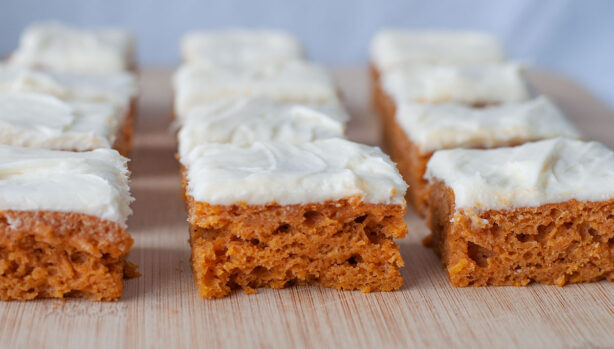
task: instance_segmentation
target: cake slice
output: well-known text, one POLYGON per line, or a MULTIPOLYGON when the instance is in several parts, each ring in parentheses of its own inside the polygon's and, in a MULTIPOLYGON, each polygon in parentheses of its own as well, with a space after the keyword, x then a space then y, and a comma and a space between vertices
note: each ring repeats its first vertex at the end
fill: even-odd
POLYGON ((481 108, 476 108, 456 103, 432 104, 401 103, 390 123, 390 133, 385 145, 404 178, 410 186, 407 192, 407 198, 418 214, 425 216, 428 201, 428 184, 424 177, 427 162, 435 151, 456 148, 495 148, 522 144, 528 142, 559 137, 580 138, 579 132, 547 97, 539 97, 532 100, 481 108))
POLYGON ((82 151, 119 146, 117 150, 121 152, 128 151, 115 142, 121 132, 119 126, 124 123, 124 117, 112 104, 82 101, 64 101, 49 95, 36 93, 14 92, 0 93, 0 144, 29 147, 73 151, 82 151))
POLYGON ((121 124, 118 126, 116 138, 114 145, 123 155, 127 156, 131 150, 133 127, 136 115, 137 82, 133 73, 123 72, 100 74, 77 74, 44 72, 14 65, 0 63, 0 93, 13 92, 29 92, 47 94, 69 102, 77 100, 85 102, 112 104, 120 115, 121 124))
POLYGON ((27 300, 37 298, 61 298, 71 296, 85 297, 91 300, 116 301, 122 294, 122 277, 134 274, 134 266, 125 260, 133 241, 126 229, 126 220, 131 211, 129 206, 132 199, 129 192, 127 162, 116 150, 100 149, 89 152, 72 152, 56 151, 0 145, 0 300, 27 300))
POLYGON ((374 37, 370 45, 371 66, 376 76, 385 72, 395 69, 414 65, 437 64, 480 64, 501 62, 505 60, 505 54, 501 44, 495 37, 487 33, 468 31, 427 31, 392 29, 386 29, 378 32, 374 37))
POLYGON ((237 28, 233 29, 200 31, 189 32, 181 39, 181 50, 184 62, 188 64, 208 63, 213 64, 231 64, 255 66, 268 63, 303 59, 303 51, 302 46, 296 38, 285 32, 272 30, 242 29, 237 28))
POLYGON ((340 120, 347 120, 347 114, 339 105, 308 105, 276 102, 265 98, 239 98, 216 103, 198 106, 192 109, 178 134, 179 148, 179 156, 186 156, 192 149, 201 144, 208 143, 230 143, 242 146, 248 146, 258 141, 275 141, 293 143, 303 143, 319 139, 338 137, 343 137, 344 125, 340 120))
POLYGON ((339 139, 328 139, 300 144, 257 142, 247 148, 231 144, 207 144, 196 147, 180 160, 185 168, 184 179, 189 217, 193 273, 201 296, 211 298, 228 296, 234 288, 241 288, 250 294, 260 287, 281 288, 292 285, 315 285, 367 292, 396 290, 401 287, 403 281, 399 269, 403 264, 399 250, 393 239, 405 236, 407 229, 403 217, 406 209, 404 197, 406 186, 392 162, 378 149, 339 139))
POLYGON ((322 67, 302 61, 290 61, 286 62, 273 62, 265 63, 255 66, 249 66, 233 64, 211 64, 205 63, 194 65, 185 65, 179 68, 172 79, 175 92, 175 117, 180 120, 184 120, 190 109, 196 105, 240 97, 259 97, 268 98, 279 102, 294 103, 328 104, 333 103, 339 104, 337 91, 332 79, 322 67))
POLYGON ((134 42, 132 36, 126 31, 116 28, 100 28, 90 29, 74 27, 58 22, 42 22, 32 24, 22 33, 18 48, 10 57, 10 62, 24 66, 51 71, 84 74, 101 74, 135 69, 134 52, 134 42))
POLYGON ((432 233, 432 246, 438 254, 452 284, 459 287, 470 286, 503 285, 523 286, 535 282, 562 286, 568 283, 589 282, 603 279, 614 280, 614 152, 599 143, 557 138, 514 147, 485 150, 454 149, 435 152, 427 166, 426 176, 432 185, 427 221, 432 233))

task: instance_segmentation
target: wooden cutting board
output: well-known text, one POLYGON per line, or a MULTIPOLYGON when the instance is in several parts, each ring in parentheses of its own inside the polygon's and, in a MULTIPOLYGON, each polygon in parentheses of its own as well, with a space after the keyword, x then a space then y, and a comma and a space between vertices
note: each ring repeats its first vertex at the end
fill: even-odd
MULTIPOLYGON (((281 290, 262 290, 256 296, 235 292, 231 297, 219 300, 205 300, 197 295, 190 268, 186 215, 181 197, 177 163, 174 158, 176 146, 173 133, 169 129, 169 114, 172 97, 170 87, 170 70, 144 70, 141 75, 142 94, 132 162, 133 178, 131 187, 136 200, 128 226, 136 242, 129 259, 140 266, 141 278, 126 281, 124 295, 118 303, 93 303, 76 299, 64 301, 0 302, 0 348, 37 348, 232 347, 292 348, 297 347, 329 348, 434 347, 567 347, 571 348, 614 347, 614 282, 564 286, 494 287, 458 289, 451 287, 434 254, 420 244, 427 231, 424 222, 411 212, 407 216, 410 233, 399 243, 406 265, 402 272, 406 284, 397 292, 368 294, 307 287, 298 287, 281 290)), ((543 73, 531 73, 530 78, 536 88, 559 103, 586 136, 614 147, 614 114, 602 103, 570 81, 543 73)), ((378 126, 371 107, 366 69, 334 69, 352 117, 348 130, 348 138, 370 144, 378 144, 378 126)))

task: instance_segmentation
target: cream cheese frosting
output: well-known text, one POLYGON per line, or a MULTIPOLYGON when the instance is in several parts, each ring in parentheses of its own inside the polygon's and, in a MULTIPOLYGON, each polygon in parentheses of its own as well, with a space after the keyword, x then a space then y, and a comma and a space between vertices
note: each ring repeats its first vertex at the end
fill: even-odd
POLYGON ((530 94, 522 76, 520 66, 513 63, 501 63, 499 64, 462 65, 417 65, 393 70, 382 75, 381 81, 384 91, 398 103, 405 101, 423 103, 434 103, 453 102, 470 104, 515 102, 528 99, 530 94))
POLYGON ((239 28, 215 31, 196 31, 184 35, 181 42, 181 49, 184 62, 189 64, 205 62, 215 64, 221 64, 256 65, 276 61, 299 60, 303 58, 303 49, 297 39, 285 32, 269 30, 251 30, 239 28))
POLYGON ((99 149, 89 152, 68 152, 0 145, 0 210, 38 211, 43 210, 80 213, 119 223, 124 226, 128 217, 131 213, 130 204, 133 200, 129 192, 128 179, 127 159, 121 156, 117 151, 108 149, 99 149))
POLYGON ((525 143, 526 142, 563 136, 573 138, 580 138, 580 133, 548 98, 541 96, 528 101, 504 104, 483 108, 472 108, 466 105, 455 103, 434 104, 402 103, 397 106, 396 120, 412 142, 423 152, 460 147, 494 147, 525 143))
POLYGON ((123 121, 123 115, 118 113, 117 109, 111 104, 80 101, 64 101, 49 95, 34 93, 9 92, 11 93, 0 93, 0 144, 28 147, 80 151, 102 148, 108 148, 113 145, 118 128, 123 121))
MULTIPOLYGON (((198 145, 206 143, 231 143, 240 146, 248 146, 257 141, 275 141, 293 143, 303 143, 319 139, 338 137, 343 137, 344 125, 332 117, 322 107, 305 105, 281 103, 261 98, 241 98, 218 103, 214 106, 207 105, 193 108, 178 135, 180 156, 185 156, 198 145)), ((336 111, 336 115, 341 115, 345 112, 341 109, 336 111)))
POLYGON ((564 202, 574 199, 580 201, 602 201, 614 199, 614 152, 598 142, 585 142, 564 137, 524 144, 520 146, 485 150, 473 150, 461 149, 436 151, 428 163, 425 177, 431 182, 438 180, 442 181, 454 192, 456 209, 506 209, 522 207, 536 207, 544 204, 564 202))
POLYGON ((9 64, 0 64, 0 92, 32 92, 49 94, 62 99, 79 99, 97 102, 108 102, 125 111, 128 110, 131 99, 137 95, 137 83, 134 74, 126 72, 109 73, 104 75, 57 73, 46 72, 9 64))
POLYGON ((409 65, 441 64, 477 64, 501 62, 505 60, 505 54, 501 44, 495 37, 486 33, 469 31, 418 31, 386 29, 378 32, 371 41, 370 52, 372 62, 380 72, 409 65))
POLYGON ((133 62, 133 39, 126 31, 115 28, 86 29, 69 26, 58 22, 41 22, 29 26, 22 34, 18 48, 10 57, 11 62, 29 67, 40 68, 53 71, 75 73, 106 73, 127 70, 133 62))
POLYGON ((281 102, 296 103, 330 103, 338 100, 337 92, 332 79, 323 67, 302 61, 289 61, 269 63, 256 66, 245 66, 229 64, 223 65, 204 64, 192 65, 184 65, 178 69, 173 79, 173 84, 175 91, 175 111, 177 118, 184 119, 190 108, 198 104, 239 97, 264 97, 281 102))
POLYGON ((187 191, 195 200, 215 205, 231 205, 241 203, 256 205, 275 203, 282 205, 301 204, 331 200, 337 200, 360 195, 362 202, 405 205, 404 195, 407 187, 396 168, 395 164, 378 148, 355 143, 338 138, 334 138, 299 144, 292 144, 281 142, 257 142, 248 147, 242 147, 232 144, 206 144, 196 147, 186 156, 181 158, 181 162, 187 169, 187 191))

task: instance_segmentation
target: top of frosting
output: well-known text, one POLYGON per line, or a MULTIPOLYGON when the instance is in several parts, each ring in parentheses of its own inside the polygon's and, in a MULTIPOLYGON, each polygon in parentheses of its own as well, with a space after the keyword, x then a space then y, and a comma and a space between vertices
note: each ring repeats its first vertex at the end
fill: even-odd
POLYGON ((137 83, 134 74, 127 72, 122 72, 103 74, 77 74, 44 72, 25 67, 0 63, 0 92, 32 92, 49 94, 62 99, 79 99, 97 102, 106 102, 114 104, 117 108, 127 109, 130 101, 137 94, 137 83))
POLYGON ((411 140, 422 152, 461 147, 491 147, 506 146, 544 139, 562 136, 574 138, 580 138, 579 132, 550 100, 542 96, 528 101, 504 104, 482 108, 473 108, 466 105, 454 103, 434 104, 400 103, 396 110, 396 120, 411 140))
POLYGON ((181 50, 184 61, 189 64, 206 62, 214 64, 256 65, 273 61, 281 61, 302 59, 303 53, 301 45, 297 39, 289 34, 281 31, 254 29, 237 29, 198 31, 185 34, 181 42, 181 50))
POLYGON ((422 65, 410 66, 392 70, 382 75, 382 88, 398 103, 405 101, 423 103, 434 103, 453 102, 471 104, 481 104, 522 101, 528 99, 530 94, 522 76, 520 66, 512 63, 500 63, 496 64, 460 65, 422 65))
POLYGON ((129 190, 128 179, 127 159, 121 156, 117 151, 109 149, 99 149, 88 152, 70 152, 8 146, 0 144, 0 210, 13 210, 34 211, 43 210, 80 213, 94 216, 125 225, 127 218, 131 213, 130 204, 132 200, 129 190))
POLYGON ((15 92, 0 93, 0 144, 5 144, 18 146, 79 151, 111 147, 115 139, 115 135, 124 116, 119 114, 113 105, 106 103, 102 103, 79 101, 66 102, 49 95, 35 93, 15 92))
POLYGON ((325 69, 317 65, 302 61, 287 61, 285 62, 272 62, 255 66, 247 66, 231 64, 225 64, 221 65, 204 63, 195 65, 184 65, 178 69, 173 78, 173 83, 176 94, 175 99, 175 114, 180 119, 185 118, 190 108, 201 103, 208 103, 230 98, 243 97, 264 97, 281 102, 304 103, 329 103, 337 101, 337 92, 332 79, 325 69))
POLYGON ((370 48, 371 60, 378 70, 383 72, 406 65, 443 64, 475 64, 500 62, 505 60, 505 54, 501 44, 495 37, 487 33, 470 31, 419 31, 386 29, 378 32, 372 40, 370 48))
MULTIPOLYGON (((213 106, 205 105, 191 109, 187 119, 178 135, 180 156, 184 156, 195 147, 204 143, 230 143, 242 146, 248 146, 257 141, 276 141, 292 143, 302 143, 319 139, 343 136, 344 126, 328 114, 326 108, 315 106, 282 103, 260 98, 242 98, 234 100, 219 102, 213 106)), ((340 109, 334 112, 337 117, 344 114, 344 110, 340 109)))
POLYGON ((197 147, 180 160, 187 169, 188 192, 195 200, 215 205, 230 205, 240 203, 259 205, 274 203, 285 205, 321 202, 359 196, 363 202, 405 205, 404 196, 407 186, 398 172, 394 163, 378 148, 364 145, 337 138, 334 138, 299 144, 292 144, 281 142, 257 142, 248 147, 242 147, 232 144, 205 144, 197 147))
POLYGON ((441 180, 454 192, 456 209, 503 209, 523 207, 536 207, 544 204, 563 202, 573 199, 581 201, 601 201, 614 199, 614 152, 598 142, 586 142, 563 138, 557 138, 525 144, 520 146, 482 150, 456 149, 436 151, 428 163, 425 177, 431 181, 441 180))
POLYGON ((104 73, 121 71, 129 69, 133 59, 133 39, 126 31, 116 28, 107 28, 89 29, 73 27, 57 22, 40 22, 29 26, 22 34, 18 48, 10 57, 11 61, 17 64, 54 71, 76 73, 104 73))

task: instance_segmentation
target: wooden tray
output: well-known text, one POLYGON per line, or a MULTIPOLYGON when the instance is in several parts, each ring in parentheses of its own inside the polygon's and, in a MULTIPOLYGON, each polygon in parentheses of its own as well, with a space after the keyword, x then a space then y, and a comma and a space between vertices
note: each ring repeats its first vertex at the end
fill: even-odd
MULTIPOLYGON (((246 295, 239 291, 222 300, 205 300, 197 295, 190 268, 186 215, 181 197, 177 163, 174 158, 176 147, 174 136, 169 130, 170 98, 170 70, 145 70, 142 74, 142 95, 131 168, 133 172, 132 191, 136 199, 128 226, 136 242, 129 259, 139 265, 142 277, 127 281, 123 297, 118 303, 93 303, 76 299, 64 301, 0 302, 0 348, 36 348, 202 347, 272 347, 283 348, 306 347, 324 348, 335 347, 355 348, 406 347, 564 347, 577 348, 614 346, 614 282, 564 286, 494 287, 457 289, 450 286, 433 252, 421 246, 421 240, 427 233, 424 223, 411 212, 407 216, 410 232, 400 243, 406 266, 402 271, 406 283, 398 292, 365 294, 312 287, 298 287, 281 290, 262 289, 258 295, 246 295)), ((587 137, 614 147, 614 114, 584 90, 565 79, 542 73, 533 73, 529 76, 537 89, 557 101, 587 137)), ((349 139, 378 145, 378 125, 371 109, 366 69, 356 68, 334 70, 353 117, 348 130, 349 139)))

